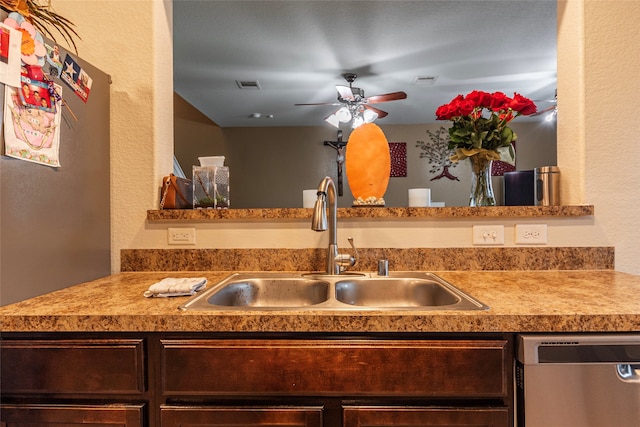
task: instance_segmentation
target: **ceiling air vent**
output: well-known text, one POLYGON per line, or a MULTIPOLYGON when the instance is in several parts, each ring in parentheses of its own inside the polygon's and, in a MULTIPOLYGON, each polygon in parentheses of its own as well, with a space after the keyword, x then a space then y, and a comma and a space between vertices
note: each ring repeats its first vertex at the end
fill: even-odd
POLYGON ((413 84, 419 86, 433 85, 435 82, 437 78, 437 76, 418 76, 414 78, 413 84))
POLYGON ((260 85, 258 81, 256 80, 252 81, 244 80, 236 80, 236 83, 240 89, 254 89, 261 90, 260 85))

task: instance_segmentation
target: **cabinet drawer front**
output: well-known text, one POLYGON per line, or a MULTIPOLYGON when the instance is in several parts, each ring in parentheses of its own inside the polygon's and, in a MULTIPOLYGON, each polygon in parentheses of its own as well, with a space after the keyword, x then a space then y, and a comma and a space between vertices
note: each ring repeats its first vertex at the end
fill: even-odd
POLYGON ((144 347, 142 339, 100 339, 98 340, 1 340, 0 346, 2 389, 3 393, 47 393, 80 394, 100 393, 113 394, 139 394, 144 392, 145 385, 144 370, 144 347))
POLYGON ((0 415, 0 426, 4 427, 21 426, 59 427, 86 426, 99 426, 112 427, 116 426, 137 427, 143 427, 143 405, 120 404, 98 405, 62 405, 48 404, 38 405, 20 404, 16 405, 8 404, 2 406, 2 411, 0 415))
POLYGON ((345 427, 388 427, 400 425, 404 427, 439 427, 443 426, 472 427, 484 426, 489 427, 509 427, 509 412, 507 408, 438 408, 416 407, 372 407, 345 407, 343 413, 345 427))
POLYGON ((172 427, 196 425, 201 426, 219 426, 223 427, 236 426, 248 427, 255 426, 318 427, 322 427, 322 407, 290 407, 286 408, 270 407, 217 407, 195 406, 186 407, 172 406, 162 406, 161 411, 161 423, 163 427, 172 427))
POLYGON ((347 341, 327 340, 163 340, 161 360, 164 393, 184 395, 316 395, 361 396, 494 397, 506 397, 508 390, 507 341, 501 340, 441 340, 351 340, 347 341))

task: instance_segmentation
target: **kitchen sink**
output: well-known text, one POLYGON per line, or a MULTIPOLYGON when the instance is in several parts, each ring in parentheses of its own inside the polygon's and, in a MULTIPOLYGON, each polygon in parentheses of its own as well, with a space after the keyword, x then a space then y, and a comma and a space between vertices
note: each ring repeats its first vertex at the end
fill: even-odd
POLYGON ((206 300, 208 304, 219 306, 258 307, 272 307, 276 308, 289 307, 302 307, 321 303, 329 299, 329 282, 320 280, 294 277, 258 277, 234 280, 210 295, 206 300))
POLYGON ((185 311, 236 310, 482 310, 490 308, 433 273, 421 272, 394 272, 387 276, 379 276, 373 273, 357 272, 341 275, 329 275, 322 273, 300 273, 261 272, 257 273, 238 273, 230 275, 194 297, 178 308, 185 311))
POLYGON ((348 304, 358 306, 401 307, 447 306, 459 303, 462 299, 449 289, 436 281, 410 278, 372 278, 364 280, 343 280, 336 283, 335 288, 335 296, 338 301, 348 304))

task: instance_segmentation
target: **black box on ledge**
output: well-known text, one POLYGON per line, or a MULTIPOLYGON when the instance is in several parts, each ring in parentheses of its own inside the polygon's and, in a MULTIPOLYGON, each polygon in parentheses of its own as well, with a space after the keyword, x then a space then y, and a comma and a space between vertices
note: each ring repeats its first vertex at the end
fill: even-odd
POLYGON ((530 206, 534 205, 534 170, 527 170, 526 171, 504 172, 504 197, 506 206, 530 206))

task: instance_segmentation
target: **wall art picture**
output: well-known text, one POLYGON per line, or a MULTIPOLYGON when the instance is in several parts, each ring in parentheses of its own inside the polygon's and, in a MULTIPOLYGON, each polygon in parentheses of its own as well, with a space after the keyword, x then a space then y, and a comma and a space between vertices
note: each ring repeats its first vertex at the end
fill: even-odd
MULTIPOLYGON (((4 120, 5 155, 23 160, 41 164, 52 167, 60 167, 59 153, 61 112, 61 108, 55 108, 55 112, 44 108, 35 108, 31 105, 24 105, 23 100, 22 87, 15 88, 5 85, 4 120)), ((54 85, 59 94, 62 89, 59 85, 54 85)))
POLYGON ((391 161, 391 166, 390 177, 407 177, 407 148, 405 142, 390 142, 389 145, 390 149, 391 161))

